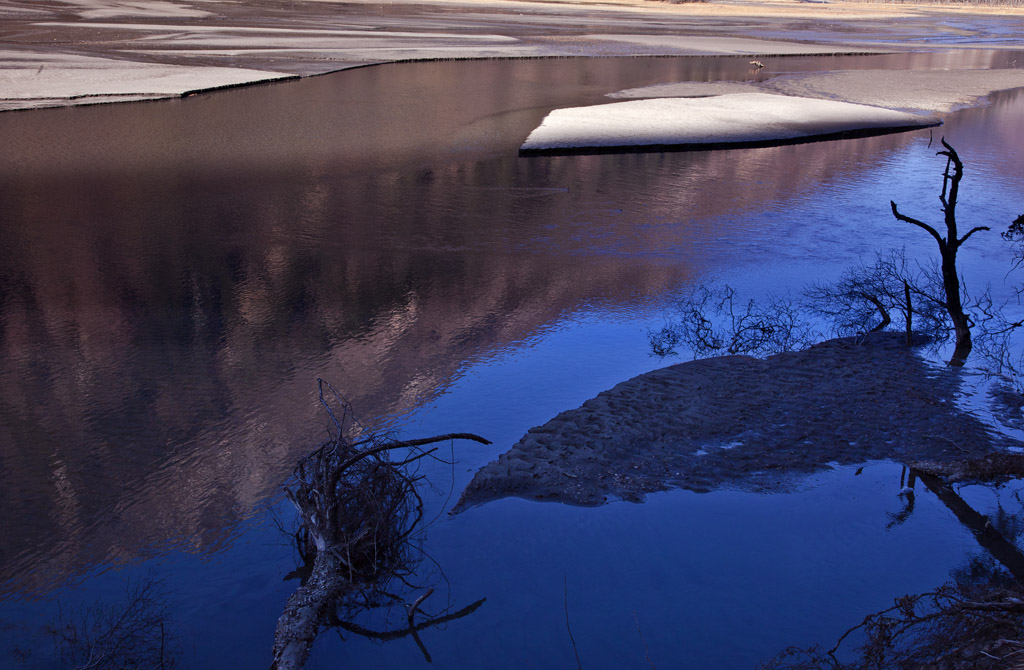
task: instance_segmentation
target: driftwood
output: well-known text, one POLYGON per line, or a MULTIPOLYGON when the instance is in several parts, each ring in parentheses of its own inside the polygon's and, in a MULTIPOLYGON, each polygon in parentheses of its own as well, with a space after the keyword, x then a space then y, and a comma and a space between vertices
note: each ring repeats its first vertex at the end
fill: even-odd
MULTIPOLYGON (((286 670, 302 668, 317 635, 324 626, 337 625, 351 616, 342 611, 346 606, 357 611, 401 599, 385 589, 390 580, 405 578, 417 562, 410 539, 423 517, 423 503, 416 488, 418 480, 406 467, 436 451, 423 446, 459 439, 491 444, 482 437, 467 433, 454 433, 413 440, 391 440, 377 435, 351 442, 344 436, 351 413, 346 403, 342 405, 344 412, 340 421, 323 396, 324 382, 320 381, 320 399, 335 424, 335 435, 298 463, 284 492, 299 514, 300 526, 295 535, 302 558, 311 567, 303 583, 288 600, 276 628, 272 668, 286 670), (403 453, 397 461, 389 458, 394 451, 403 453)), ((412 625, 412 619, 423 598, 408 609, 411 634, 422 627, 412 625)))

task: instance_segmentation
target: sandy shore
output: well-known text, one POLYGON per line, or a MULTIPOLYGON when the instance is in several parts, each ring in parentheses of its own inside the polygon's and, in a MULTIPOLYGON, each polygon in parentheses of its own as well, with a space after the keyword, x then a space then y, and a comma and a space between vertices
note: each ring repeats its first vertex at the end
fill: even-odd
POLYGON ((690 82, 658 85, 616 92, 608 97, 616 99, 645 99, 657 97, 699 97, 758 92, 868 105, 896 110, 910 110, 920 113, 946 113, 974 105, 994 91, 1024 87, 1024 69, 998 69, 892 70, 880 69, 788 74, 770 77, 760 82, 690 82))
POLYGON ((789 0, 760 0, 756 2, 674 4, 649 0, 564 0, 557 2, 515 2, 508 0, 438 0, 424 5, 398 0, 387 4, 297 0, 240 3, 223 0, 173 1, 91 0, 11 0, 0 5, 0 110, 166 98, 220 88, 324 73, 376 63, 422 59, 670 55, 783 55, 945 49, 1020 49, 1024 41, 1024 9, 848 3, 812 3, 789 0))
POLYGON ((860 341, 849 338, 827 341, 800 352, 784 353, 763 360, 744 356, 721 357, 672 365, 631 379, 531 430, 507 452, 478 472, 462 495, 455 511, 508 496, 592 506, 616 498, 639 502, 646 493, 675 488, 703 491, 725 486, 756 490, 780 490, 792 485, 799 476, 837 464, 855 464, 883 458, 901 462, 965 460, 982 456, 1008 446, 1024 446, 989 431, 977 418, 958 409, 952 401, 958 386, 958 370, 932 367, 903 344, 903 335, 885 333, 860 341))

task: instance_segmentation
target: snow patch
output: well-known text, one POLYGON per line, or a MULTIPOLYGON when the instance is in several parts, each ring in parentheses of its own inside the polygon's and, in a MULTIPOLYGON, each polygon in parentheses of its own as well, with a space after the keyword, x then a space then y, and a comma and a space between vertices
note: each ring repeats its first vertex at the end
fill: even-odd
POLYGON ((933 117, 844 102, 758 93, 735 93, 705 98, 664 98, 637 100, 592 106, 554 110, 527 138, 521 149, 524 153, 579 151, 587 149, 600 150, 647 147, 678 147, 738 144, 743 145, 768 144, 844 134, 866 134, 940 125, 940 121, 933 117))

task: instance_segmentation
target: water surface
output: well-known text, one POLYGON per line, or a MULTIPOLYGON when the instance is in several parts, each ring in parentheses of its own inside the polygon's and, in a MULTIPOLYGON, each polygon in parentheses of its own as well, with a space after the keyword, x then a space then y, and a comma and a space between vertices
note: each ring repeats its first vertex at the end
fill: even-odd
MULTIPOLYGON (((367 428, 395 428, 405 435, 472 430, 495 441, 493 448, 458 447, 456 467, 438 466, 428 473, 440 490, 427 498, 433 511, 527 430, 624 379, 663 364, 647 354, 645 329, 659 326, 674 295, 696 280, 728 281, 750 295, 796 290, 890 246, 929 254, 930 239, 891 220, 889 198, 911 215, 936 216, 937 136, 951 140, 968 164, 962 204, 965 225, 1005 226, 1019 213, 1024 169, 1024 96, 1007 92, 983 107, 950 115, 941 129, 828 143, 720 152, 519 158, 518 145, 552 107, 598 103, 615 90, 679 80, 745 80, 762 76, 737 58, 635 59, 402 64, 160 103, 0 114, 6 161, 0 167, 0 569, 0 641, 36 647, 58 600, 81 602, 118 589, 126 576, 152 571, 166 578, 188 657, 195 667, 266 664, 277 614, 294 583, 282 581, 295 562, 265 510, 293 465, 325 433, 326 421, 315 400, 316 377, 327 378, 350 399, 367 428)), ((488 596, 485 608, 428 640, 440 667, 543 667, 573 663, 564 624, 563 577, 569 588, 577 640, 587 667, 644 666, 636 618, 657 662, 743 668, 789 644, 832 638, 897 594, 934 587, 973 549, 971 539, 936 501, 923 501, 911 524, 887 531, 888 514, 899 509, 897 467, 880 464, 856 479, 847 469, 821 476, 799 494, 760 497, 736 492, 659 494, 643 505, 614 504, 594 511, 506 500, 437 521, 426 547, 447 575, 456 604, 488 596)), ((1015 54, 967 53, 783 59, 791 71, 890 67, 1007 66, 1015 54)), ((383 644, 322 642, 314 662, 408 667, 423 661, 409 640, 383 644)), ((964 269, 1009 296, 1007 248, 993 234, 964 250, 964 269)))

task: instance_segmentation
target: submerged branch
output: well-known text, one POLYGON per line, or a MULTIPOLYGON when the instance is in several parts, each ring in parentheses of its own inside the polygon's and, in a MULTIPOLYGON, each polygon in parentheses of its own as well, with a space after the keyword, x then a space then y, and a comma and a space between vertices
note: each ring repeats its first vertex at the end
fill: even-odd
POLYGON ((381 641, 389 641, 399 639, 420 631, 468 616, 474 612, 486 602, 486 598, 482 598, 455 612, 446 615, 429 618, 414 625, 410 624, 408 628, 392 631, 375 631, 349 621, 340 620, 331 622, 331 625, 364 637, 381 641))

